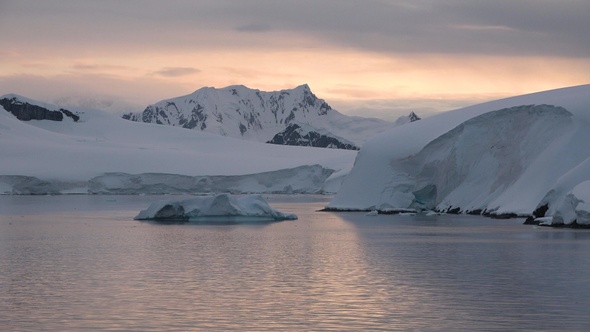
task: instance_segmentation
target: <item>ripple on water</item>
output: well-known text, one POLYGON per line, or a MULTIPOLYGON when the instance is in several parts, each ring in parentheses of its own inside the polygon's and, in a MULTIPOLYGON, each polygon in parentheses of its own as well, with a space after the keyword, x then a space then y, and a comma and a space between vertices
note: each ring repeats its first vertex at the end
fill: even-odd
MULTIPOLYGON (((127 204, 124 197, 116 200, 122 207, 92 208, 81 211, 61 211, 54 206, 43 213, 3 215, 0 224, 0 326, 8 330, 134 330, 138 331, 237 330, 275 331, 280 330, 508 330, 582 330, 590 324, 590 290, 586 283, 590 270, 590 231, 534 229, 514 221, 498 221, 468 216, 409 217, 316 212, 324 203, 271 201, 279 210, 296 213, 300 220, 264 225, 156 225, 133 221, 137 197, 127 204)), ((51 199, 51 203, 71 204, 67 197, 51 199)), ((92 206, 92 200, 86 197, 86 204, 92 206)), ((35 197, 35 205, 44 201, 35 197)))

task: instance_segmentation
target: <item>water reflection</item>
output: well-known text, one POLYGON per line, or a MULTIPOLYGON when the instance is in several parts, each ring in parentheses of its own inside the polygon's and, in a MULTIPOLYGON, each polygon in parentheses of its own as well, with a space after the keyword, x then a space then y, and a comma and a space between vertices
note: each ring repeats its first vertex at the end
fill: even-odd
MULTIPOLYGON (((520 220, 502 221, 470 216, 439 216, 434 218, 422 216, 381 216, 370 219, 348 214, 338 214, 341 218, 358 227, 359 236, 364 238, 367 261, 382 270, 376 275, 389 275, 397 281, 387 288, 392 300, 404 293, 417 305, 411 308, 415 316, 412 325, 427 327, 434 323, 440 329, 455 329, 459 321, 467 329, 563 329, 565 324, 576 329, 583 329, 588 326, 588 308, 578 304, 589 303, 590 289, 583 281, 590 259, 585 253, 590 249, 589 232, 564 229, 541 229, 522 225, 520 220)), ((399 313, 405 317, 412 317, 403 307, 399 313)))
MULTIPOLYGON (((22 210, 0 218, 0 326, 7 330, 133 330, 150 331, 173 330, 338 330, 516 330, 583 330, 589 322, 590 300, 586 279, 590 267, 588 232, 573 232, 531 228, 512 221, 502 221, 498 224, 479 219, 440 217, 432 219, 315 212, 323 203, 276 201, 271 202, 275 208, 297 214, 300 220, 260 225, 163 225, 134 221, 135 206, 143 207, 145 202, 124 203, 125 198, 117 197, 120 209, 92 207, 87 211, 64 210, 53 205, 51 213, 26 215, 22 210)), ((69 204, 67 198, 46 200, 69 204)))

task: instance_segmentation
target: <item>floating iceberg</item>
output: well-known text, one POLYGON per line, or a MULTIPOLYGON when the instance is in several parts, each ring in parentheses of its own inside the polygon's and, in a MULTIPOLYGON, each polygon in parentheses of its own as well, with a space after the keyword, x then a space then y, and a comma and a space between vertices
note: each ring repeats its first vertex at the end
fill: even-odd
POLYGON ((269 206, 267 202, 259 195, 250 195, 238 198, 234 197, 229 194, 220 194, 215 196, 203 196, 179 201, 171 200, 160 201, 152 204, 146 210, 142 210, 135 218, 135 220, 144 220, 167 221, 220 223, 263 222, 267 222, 287 220, 296 220, 297 216, 294 214, 283 213, 269 206))

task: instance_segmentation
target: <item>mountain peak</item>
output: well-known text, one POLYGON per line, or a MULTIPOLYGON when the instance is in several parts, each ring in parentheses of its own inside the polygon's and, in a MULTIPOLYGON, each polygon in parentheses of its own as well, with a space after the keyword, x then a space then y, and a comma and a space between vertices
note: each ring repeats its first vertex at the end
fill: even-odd
MULTIPOLYGON (((303 84, 291 89, 286 89, 278 91, 263 91, 249 88, 243 85, 233 85, 223 88, 202 88, 189 95, 164 100, 149 106, 141 113, 129 113, 122 116, 128 120, 161 124, 205 131, 216 134, 242 139, 264 142, 268 141, 291 124, 297 123, 310 126, 314 128, 324 128, 338 136, 346 138, 350 136, 355 137, 359 135, 353 130, 348 130, 342 123, 350 123, 354 121, 332 109, 324 100, 317 97, 311 90, 308 84, 303 84)), ((366 135, 389 126, 385 121, 377 123, 360 121, 369 125, 366 134, 361 134, 360 140, 364 141, 366 135)), ((356 144, 355 139, 348 139, 356 144)))
POLYGON ((308 84, 307 83, 303 83, 305 84, 302 84, 296 87, 294 90, 305 90, 311 92, 311 90, 308 84))
POLYGON ((421 120, 421 119, 417 114, 412 111, 408 116, 408 117, 410 120, 410 122, 415 122, 413 121, 421 120))
POLYGON ((406 116, 402 116, 398 118, 395 122, 398 125, 402 125, 408 123, 414 122, 422 119, 417 115, 417 114, 412 111, 406 116))
POLYGON ((311 93, 311 89, 307 83, 305 83, 294 87, 296 88, 278 90, 265 92, 258 89, 249 88, 248 86, 241 84, 230 85, 222 88, 211 87, 207 86, 199 88, 192 93, 193 94, 200 92, 212 90, 211 91, 243 91, 263 92, 268 93, 292 92, 299 91, 307 92, 311 93))
POLYGON ((244 85, 239 84, 237 85, 231 85, 224 88, 219 89, 219 90, 230 91, 234 90, 243 91, 258 91, 260 90, 252 89, 244 85))

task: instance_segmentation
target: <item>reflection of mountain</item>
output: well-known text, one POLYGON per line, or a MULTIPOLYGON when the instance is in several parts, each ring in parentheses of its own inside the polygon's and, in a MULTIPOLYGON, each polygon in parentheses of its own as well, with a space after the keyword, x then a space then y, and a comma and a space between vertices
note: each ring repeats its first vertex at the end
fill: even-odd
POLYGON ((478 331, 483 326, 491 330, 502 330, 507 326, 512 330, 525 330, 542 323, 541 329, 561 330, 566 326, 574 330, 585 324, 585 319, 579 320, 575 317, 584 317, 589 310, 578 303, 588 303, 589 292, 582 286, 589 269, 579 269, 580 259, 571 259, 571 250, 579 249, 580 237, 589 238, 580 232, 562 231, 543 232, 514 222, 471 216, 439 215, 393 216, 389 215, 367 216, 363 213, 339 213, 331 215, 354 227, 355 239, 346 241, 361 249, 366 269, 360 276, 363 285, 378 286, 379 303, 385 303, 384 319, 392 319, 402 331, 407 326, 417 330, 429 330, 434 325, 441 331, 461 330, 478 331), (570 300, 563 304, 547 299, 562 299, 565 293, 570 300), (557 306, 568 306, 567 312, 553 309, 557 306))

